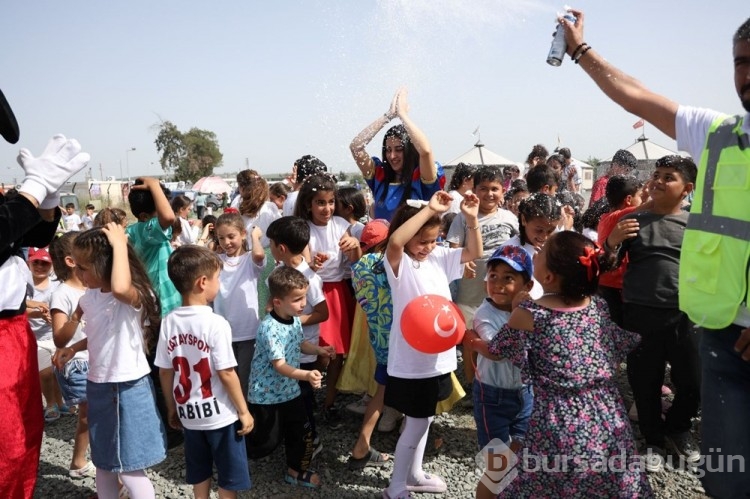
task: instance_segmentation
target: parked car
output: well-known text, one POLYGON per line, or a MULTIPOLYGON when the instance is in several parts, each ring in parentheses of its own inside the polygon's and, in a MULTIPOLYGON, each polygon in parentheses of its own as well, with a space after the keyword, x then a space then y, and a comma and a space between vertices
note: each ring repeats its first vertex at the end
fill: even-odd
MULTIPOLYGON (((221 197, 216 195, 212 193, 206 193, 206 206, 210 208, 215 211, 222 206, 221 197)), ((171 190, 170 201, 179 195, 184 195, 194 201, 197 192, 192 190, 171 190)))

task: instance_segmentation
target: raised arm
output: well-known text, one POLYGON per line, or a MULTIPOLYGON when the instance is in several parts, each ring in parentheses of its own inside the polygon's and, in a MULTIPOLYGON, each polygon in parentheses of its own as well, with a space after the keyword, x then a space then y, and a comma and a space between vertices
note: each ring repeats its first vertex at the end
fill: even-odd
POLYGON ((430 144, 426 136, 414 123, 408 115, 409 107, 407 99, 407 90, 403 88, 397 93, 396 100, 396 110, 397 114, 407 131, 410 139, 419 154, 420 160, 419 164, 421 181, 425 184, 433 184, 437 179, 437 169, 430 144))
POLYGON ((565 34, 569 56, 578 49, 579 58, 578 63, 608 97, 627 111, 648 121, 669 137, 675 139, 675 120, 678 107, 677 103, 661 95, 652 92, 636 79, 626 74, 608 62, 597 52, 593 48, 581 47, 584 43, 584 13, 571 8, 570 12, 577 17, 575 24, 561 18, 566 30, 565 34))
POLYGON ((396 117, 396 102, 399 92, 397 92, 393 98, 389 110, 370 124, 357 135, 352 141, 350 145, 350 150, 355 161, 365 179, 371 179, 374 175, 374 163, 371 157, 366 151, 366 147, 379 131, 385 127, 390 121, 396 117))
POLYGON ((114 297, 123 302, 135 307, 140 306, 140 299, 137 290, 132 284, 132 279, 128 254, 128 245, 125 230, 119 223, 111 222, 102 228, 108 240, 113 249, 111 281, 111 290, 114 297))

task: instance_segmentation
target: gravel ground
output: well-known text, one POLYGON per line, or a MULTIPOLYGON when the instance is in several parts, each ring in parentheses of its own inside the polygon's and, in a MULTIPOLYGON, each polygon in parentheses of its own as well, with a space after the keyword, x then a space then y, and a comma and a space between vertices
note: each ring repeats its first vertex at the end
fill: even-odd
MULTIPOLYGON (((380 491, 387 486, 393 464, 358 472, 349 471, 346 464, 350 449, 358 433, 361 417, 347 412, 343 406, 359 398, 353 395, 341 395, 337 401, 346 424, 334 432, 321 430, 324 448, 313 466, 321 474, 324 486, 319 490, 313 491, 285 484, 282 477, 285 467, 281 450, 266 458, 249 462, 253 489, 238 495, 242 498, 369 498, 380 497, 380 491)), ((474 458, 476 451, 476 434, 471 409, 458 404, 451 413, 438 416, 431 430, 432 436, 443 438, 443 446, 438 454, 425 457, 425 470, 439 474, 448 483, 448 492, 443 495, 415 494, 419 498, 432 497, 473 498, 478 477, 474 472, 474 458)), ((75 417, 65 417, 46 425, 35 498, 89 498, 95 494, 94 478, 71 480, 67 474, 72 448, 72 439, 75 427, 75 417)), ((147 471, 155 486, 158 497, 172 499, 192 497, 191 487, 184 483, 184 460, 182 446, 169 450, 167 460, 147 471)), ((648 476, 658 498, 707 498, 700 486, 699 480, 689 473, 680 471, 667 471, 648 476)), ((399 435, 395 431, 389 434, 374 432, 372 446, 384 452, 393 453, 399 435)), ((619 379, 628 408, 632 401, 623 373, 619 379)), ((695 431, 699 428, 700 420, 696 420, 695 431)), ((457 373, 463 373, 460 365, 457 373)))

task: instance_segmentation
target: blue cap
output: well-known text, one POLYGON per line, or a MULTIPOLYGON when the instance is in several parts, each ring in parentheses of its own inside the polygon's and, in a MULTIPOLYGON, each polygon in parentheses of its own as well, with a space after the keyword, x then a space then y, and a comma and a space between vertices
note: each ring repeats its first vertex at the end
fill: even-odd
POLYGON ((526 272, 529 278, 533 277, 533 264, 532 259, 528 252, 523 248, 515 245, 504 245, 497 249, 496 249, 487 262, 489 264, 494 261, 501 261, 507 264, 513 269, 518 272, 526 272))

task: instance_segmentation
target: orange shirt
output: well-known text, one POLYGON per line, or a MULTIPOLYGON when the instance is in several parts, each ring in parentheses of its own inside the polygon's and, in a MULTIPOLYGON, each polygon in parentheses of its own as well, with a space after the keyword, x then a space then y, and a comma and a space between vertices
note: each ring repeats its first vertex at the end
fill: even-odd
MULTIPOLYGON (((613 230, 620 218, 634 211, 636 207, 632 206, 623 209, 610 212, 602 216, 597 227, 598 243, 601 247, 613 230)), ((599 285, 620 289, 623 289, 623 278, 627 264, 627 257, 625 257, 618 268, 604 273, 600 276, 599 285)))

